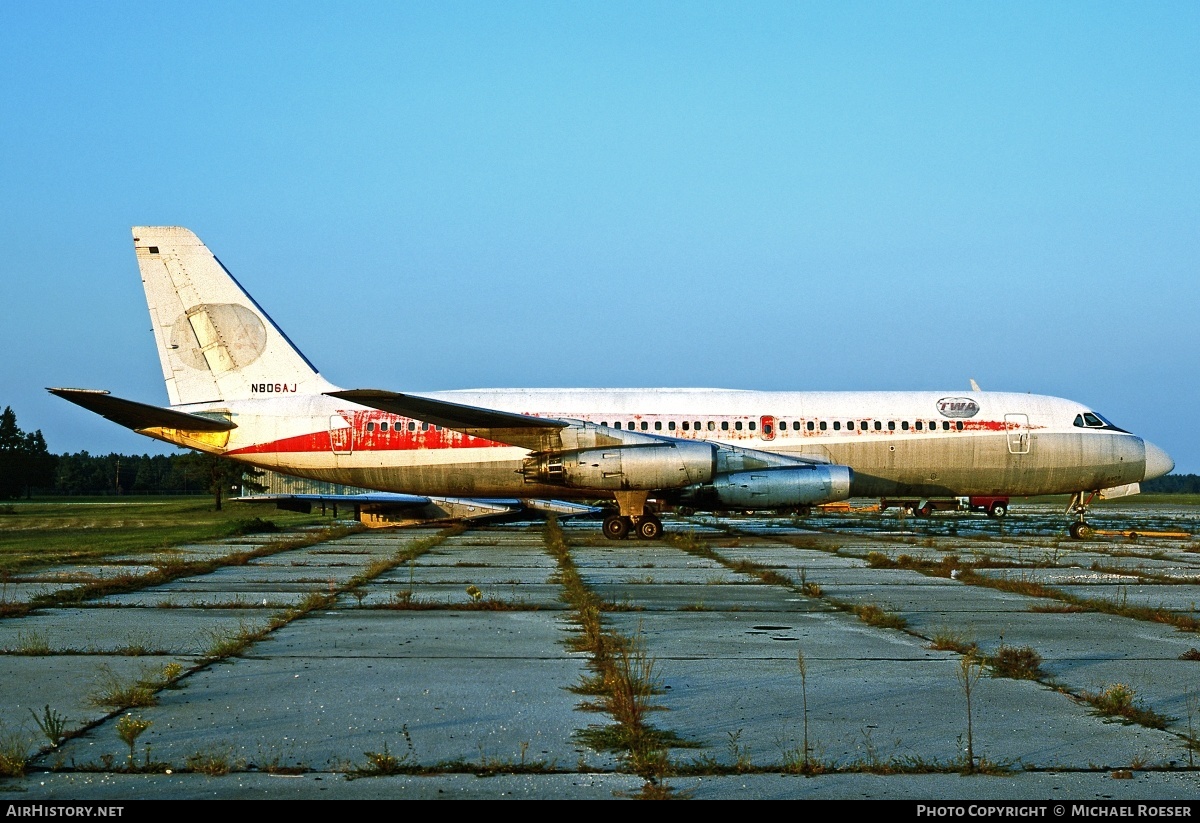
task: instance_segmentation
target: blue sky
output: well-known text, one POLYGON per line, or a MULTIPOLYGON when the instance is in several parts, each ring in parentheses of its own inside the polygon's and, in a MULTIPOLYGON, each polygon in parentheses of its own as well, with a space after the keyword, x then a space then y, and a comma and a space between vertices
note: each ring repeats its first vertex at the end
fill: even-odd
POLYGON ((1200 472, 1196 427, 1200 234, 1200 6, 1193 2, 1125 3, 650 3, 10 3, 0 4, 0 263, 6 295, 0 306, 0 406, 12 405, 23 429, 41 428, 52 451, 171 451, 46 394, 45 386, 95 387, 147 402, 167 402, 129 236, 132 224, 184 224, 200 236, 330 380, 344 386, 416 391, 501 386, 711 386, 760 389, 965 389, 973 377, 984 387, 1076 398, 1170 451, 1180 472, 1200 472))

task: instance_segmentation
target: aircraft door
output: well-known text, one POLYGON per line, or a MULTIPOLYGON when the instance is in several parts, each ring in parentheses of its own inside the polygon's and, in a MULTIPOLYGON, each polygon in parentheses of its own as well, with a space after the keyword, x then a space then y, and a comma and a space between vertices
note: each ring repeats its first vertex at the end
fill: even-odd
POLYGON ((330 415, 329 429, 331 449, 334 454, 351 454, 353 447, 353 427, 340 415, 330 415))
POLYGON ((760 436, 762 440, 769 441, 775 439, 777 426, 776 417, 767 415, 760 418, 760 436))
POLYGON ((1029 454, 1031 446, 1028 415, 1019 413, 1005 414, 1005 420, 1009 454, 1029 454))

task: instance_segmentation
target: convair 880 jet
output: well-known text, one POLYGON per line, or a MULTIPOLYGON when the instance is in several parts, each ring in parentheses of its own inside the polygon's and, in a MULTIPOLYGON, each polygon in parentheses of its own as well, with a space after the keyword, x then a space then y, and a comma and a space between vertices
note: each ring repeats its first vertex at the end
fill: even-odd
POLYGON ((378 491, 355 497, 361 508, 378 513, 430 505, 442 516, 470 517, 533 501, 569 513, 572 501, 608 501, 602 530, 609 538, 661 536, 658 502, 708 510, 784 511, 859 497, 935 498, 1071 494, 1072 536, 1087 537, 1086 506, 1095 497, 1137 493, 1139 482, 1169 473, 1175 464, 1163 450, 1112 424, 1089 406, 1057 397, 983 391, 777 392, 711 389, 488 389, 417 393, 339 388, 326 380, 192 232, 181 227, 134 227, 133 239, 170 404, 167 408, 117 398, 104 391, 58 388, 51 392, 150 437, 295 476, 378 491))

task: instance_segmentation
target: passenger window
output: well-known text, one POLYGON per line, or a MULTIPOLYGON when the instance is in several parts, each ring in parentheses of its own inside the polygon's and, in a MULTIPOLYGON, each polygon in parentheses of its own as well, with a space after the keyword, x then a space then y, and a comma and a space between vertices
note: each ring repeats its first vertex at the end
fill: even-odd
POLYGON ((848 421, 847 424, 847 429, 850 430, 854 430, 855 426, 854 421, 848 421))
POLYGON ((711 420, 707 422, 707 429, 710 431, 714 431, 716 427, 715 422, 711 420))
POLYGON ((915 424, 915 430, 917 431, 921 431, 923 426, 922 421, 916 421, 915 424))
POLYGON ((431 425, 426 422, 421 424, 421 429, 423 432, 427 432, 431 425))
POLYGON ((386 432, 389 428, 389 424, 386 420, 380 423, 380 430, 386 432))
POLYGON ((909 430, 909 422, 907 421, 902 421, 901 426, 902 429, 906 431, 909 430))
POLYGON ((615 421, 613 425, 614 428, 619 430, 623 427, 620 421, 615 421))
POLYGON ((366 426, 366 431, 370 432, 375 430, 375 426, 374 422, 368 422, 366 426))
POLYGON ((721 421, 721 422, 720 426, 722 431, 728 431, 729 429, 729 422, 727 421, 721 421))
POLYGON ((702 429, 701 421, 694 421, 694 430, 699 431, 702 429))
POLYGON ((642 421, 640 425, 641 429, 641 430, 645 431, 648 430, 648 422, 646 421, 642 421))
POLYGON ((736 421, 734 425, 735 430, 740 431, 743 429, 743 425, 742 421, 736 421))
POLYGON ((874 424, 874 428, 877 432, 882 430, 882 421, 875 421, 874 424))
POLYGON ((661 431, 663 427, 662 422, 663 421, 655 421, 654 424, 654 429, 657 431, 661 431))
MULTIPOLYGON (((689 422, 687 421, 682 421, 681 426, 683 431, 688 431, 689 429, 689 422)), ((673 428, 673 426, 675 424, 671 424, 673 428)))
POLYGON ((792 429, 797 431, 801 429, 801 422, 799 421, 793 421, 792 424, 792 429))
POLYGON ((964 423, 961 421, 957 421, 956 420, 955 425, 956 430, 961 431, 964 429, 964 423))
POLYGON ((815 429, 815 425, 814 421, 809 420, 811 421, 807 421, 807 429, 808 431, 812 431, 815 429))
POLYGON ((416 431, 416 427, 417 425, 415 421, 409 421, 407 425, 408 431, 412 432, 416 431))
POLYGON ((756 425, 758 425, 754 422, 752 421, 748 423, 748 427, 750 431, 755 431, 756 429, 756 425))
POLYGON ((819 427, 822 432, 823 431, 827 430, 827 422, 822 420, 819 424, 819 427))
POLYGON ((896 430, 896 425, 895 421, 888 421, 888 422, 887 426, 889 431, 892 431, 896 430))
POLYGON ((841 429, 841 422, 839 421, 834 421, 833 424, 833 430, 838 431, 841 429))

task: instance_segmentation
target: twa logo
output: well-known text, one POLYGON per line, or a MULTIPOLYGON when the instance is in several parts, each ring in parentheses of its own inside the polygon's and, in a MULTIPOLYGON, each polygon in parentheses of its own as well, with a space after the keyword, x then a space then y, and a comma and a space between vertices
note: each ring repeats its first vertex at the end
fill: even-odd
POLYGON ((980 410, 979 406, 972 398, 959 397, 941 398, 936 404, 939 412, 943 416, 949 418, 969 418, 975 416, 980 410))
POLYGON ((293 393, 297 392, 297 384, 275 383, 251 383, 250 388, 252 393, 293 393))

